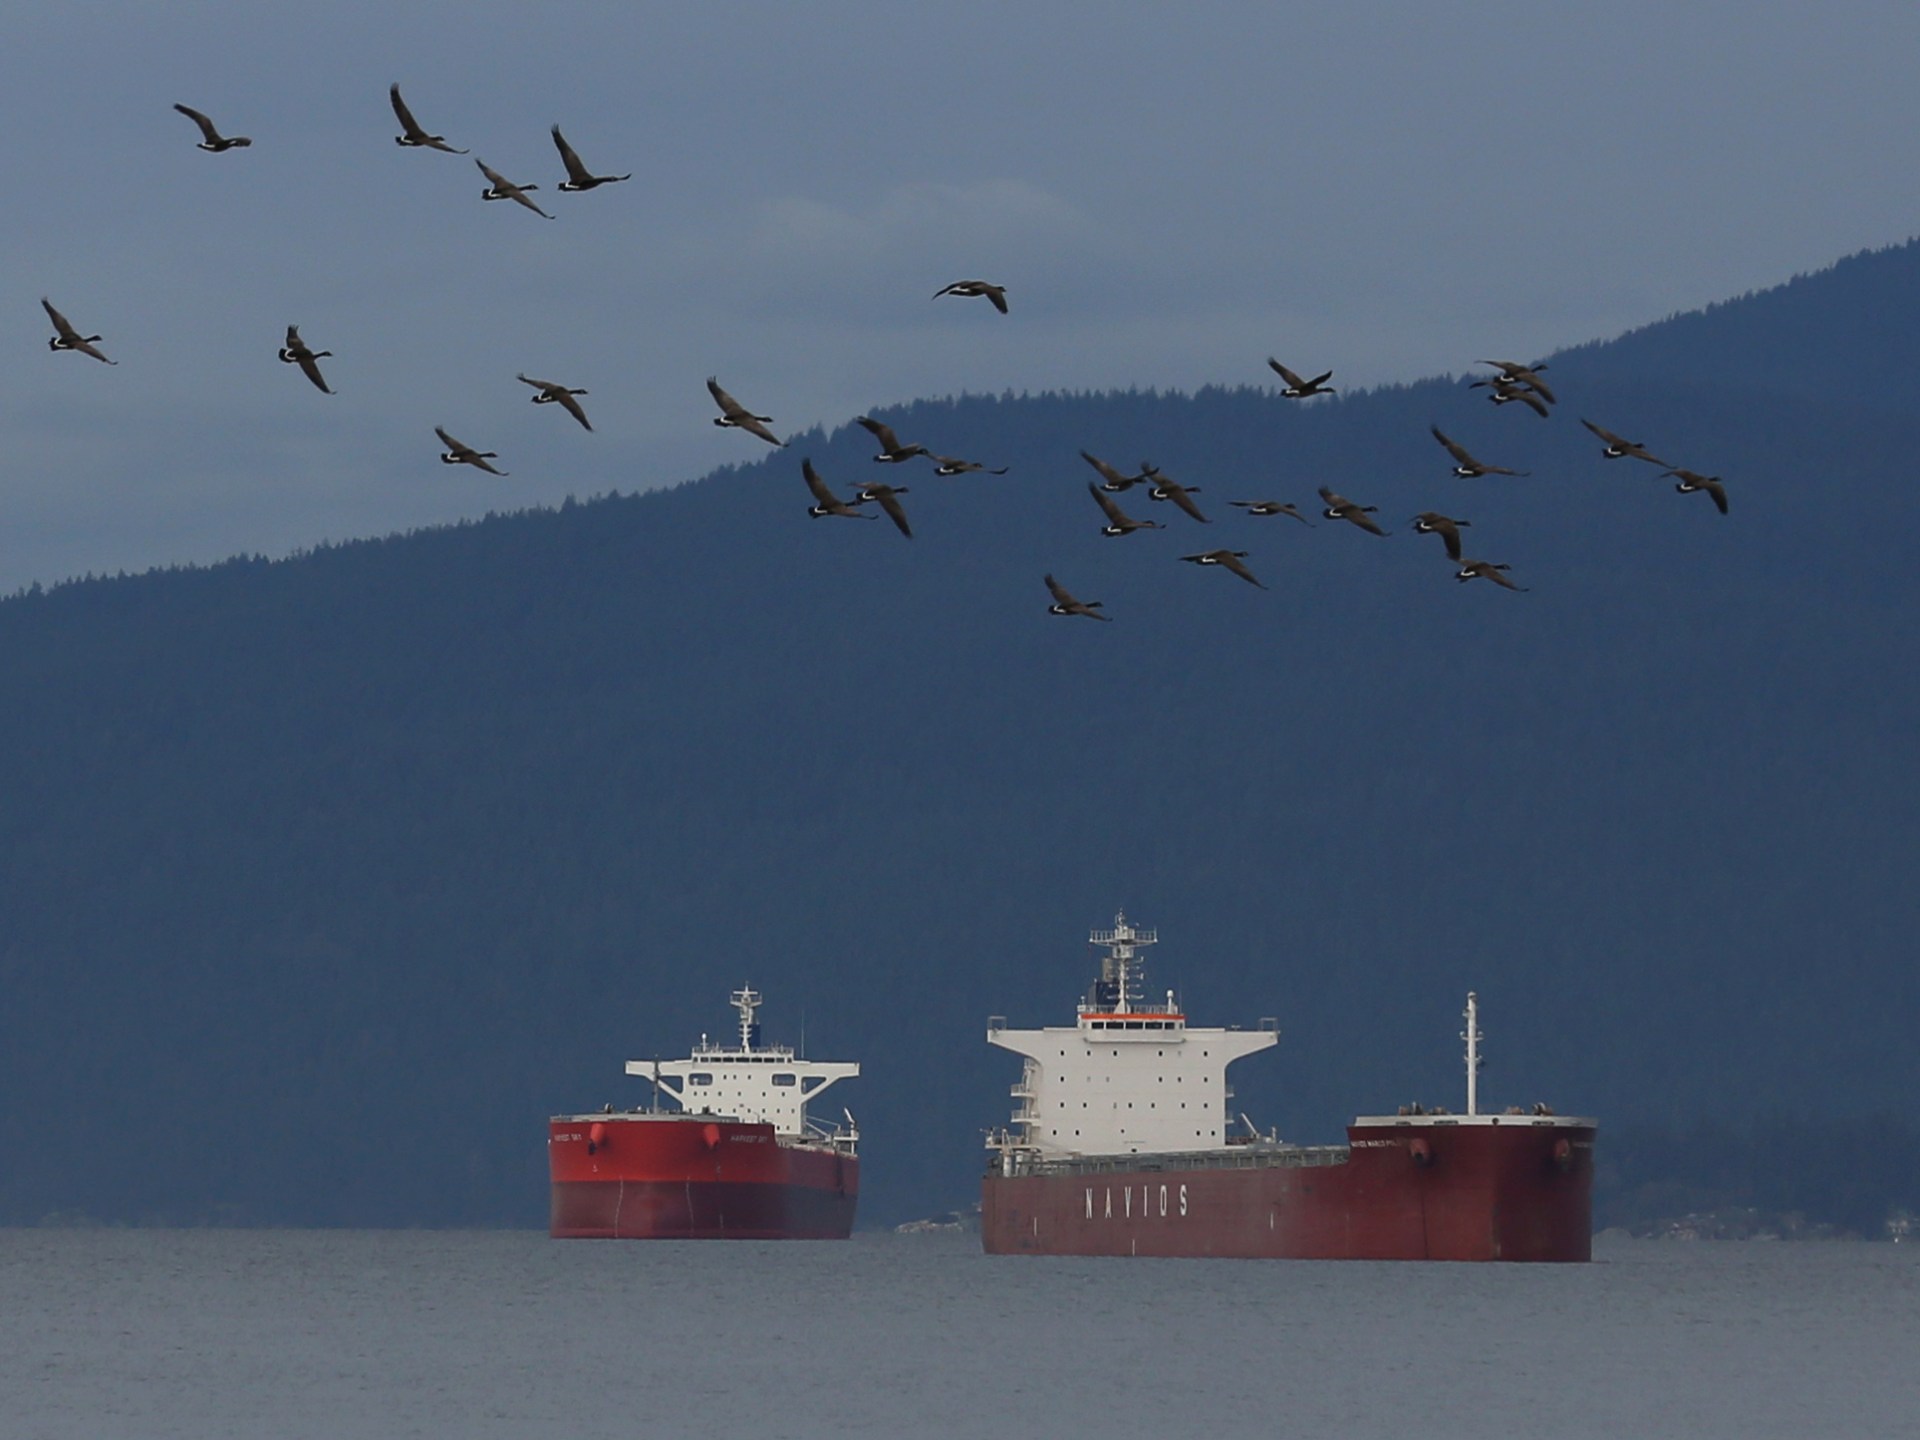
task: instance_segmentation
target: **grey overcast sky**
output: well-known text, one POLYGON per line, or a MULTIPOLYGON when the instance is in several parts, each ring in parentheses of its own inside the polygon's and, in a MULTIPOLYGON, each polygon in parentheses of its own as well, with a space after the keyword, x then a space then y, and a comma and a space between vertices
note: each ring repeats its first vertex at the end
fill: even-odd
POLYGON ((1268 353, 1358 386, 1463 369, 1482 354, 1535 355, 1758 287, 1919 230, 1920 5, 1615 1, 1597 6, 1412 3, 843 3, 690 5, 473 3, 97 4, 24 7, 5 22, 7 173, 0 314, 0 587, 367 535, 561 498, 677 482, 764 452, 758 441, 710 426, 709 373, 789 432, 924 395, 1270 381, 1268 353), (482 201, 473 158, 398 148, 385 90, 396 80, 423 124, 524 183, 557 219, 482 201), (528 399, 517 370, 587 388, 595 435, 528 399), (558 121, 589 165, 633 180, 566 196, 547 128, 558 121), (323 397, 273 355, 290 321, 320 350, 338 397, 323 397), (48 352, 44 293, 120 364, 48 352), (501 457, 507 480, 437 463, 434 425, 501 457), (199 107, 252 148, 208 156, 173 102, 199 107), (976 275, 1010 286, 1012 316, 931 292, 976 275))

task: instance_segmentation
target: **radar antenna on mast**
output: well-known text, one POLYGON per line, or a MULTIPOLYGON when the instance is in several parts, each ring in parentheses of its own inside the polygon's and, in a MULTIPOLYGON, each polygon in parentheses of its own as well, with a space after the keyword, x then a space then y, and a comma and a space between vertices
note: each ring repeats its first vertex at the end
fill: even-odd
POLYGON ((742 1052, 753 1052, 761 1029, 755 1021, 755 1015, 762 1002, 762 995, 749 986, 744 986, 731 994, 730 1002, 738 1010, 742 1052))
POLYGON ((1140 950, 1157 943, 1157 931, 1130 926, 1123 912, 1118 912, 1112 929, 1094 929, 1090 935, 1090 943, 1108 948, 1108 954, 1101 959, 1101 973, 1094 998, 1096 1007, 1115 1013, 1130 1013, 1144 978, 1144 960, 1137 954, 1140 950))

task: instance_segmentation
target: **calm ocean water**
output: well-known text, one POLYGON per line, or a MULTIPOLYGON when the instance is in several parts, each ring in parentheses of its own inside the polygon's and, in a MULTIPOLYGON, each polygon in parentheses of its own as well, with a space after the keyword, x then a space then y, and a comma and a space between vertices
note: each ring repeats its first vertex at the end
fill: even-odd
POLYGON ((463 1437, 1078 1437, 1741 1437, 1910 1437, 1920 1433, 1920 1246, 1601 1242, 1594 1265, 1565 1267, 986 1259, 972 1238, 868 1236, 843 1244, 560 1242, 520 1232, 104 1231, 0 1231, 0 1436, 12 1437, 463 1437))

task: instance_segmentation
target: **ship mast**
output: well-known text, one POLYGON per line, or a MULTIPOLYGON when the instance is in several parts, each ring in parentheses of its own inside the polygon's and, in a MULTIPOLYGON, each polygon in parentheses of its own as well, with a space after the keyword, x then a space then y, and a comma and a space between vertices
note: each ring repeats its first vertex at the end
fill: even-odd
POLYGON ((1461 1034, 1466 1043, 1466 1114, 1470 1117, 1477 1116, 1477 1088, 1478 1072, 1482 1063, 1478 1043, 1484 1038, 1477 1024, 1477 1000, 1474 992, 1469 992, 1466 1008, 1463 1012, 1467 1027, 1461 1034))
POLYGON ((1112 929, 1091 931, 1090 943, 1107 947, 1109 952, 1102 960, 1102 981, 1114 987, 1114 1001, 1110 1008, 1113 1013, 1132 1013, 1135 990, 1143 977, 1144 962, 1138 957, 1138 951, 1157 942, 1157 931, 1140 929, 1130 926, 1123 913, 1119 912, 1112 929))
POLYGON ((733 992, 729 1001, 739 1011, 740 1048, 743 1053, 750 1053, 754 1048, 753 1044, 758 1028, 755 1023, 755 1015, 762 1002, 762 996, 749 986, 733 992))

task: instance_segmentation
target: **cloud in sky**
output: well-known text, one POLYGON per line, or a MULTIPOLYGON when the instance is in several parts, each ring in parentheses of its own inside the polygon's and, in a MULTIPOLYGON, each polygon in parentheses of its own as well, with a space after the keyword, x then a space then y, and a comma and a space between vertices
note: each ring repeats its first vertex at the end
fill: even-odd
POLYGON ((858 210, 808 198, 782 196, 759 203, 754 249, 763 256, 812 264, 843 257, 889 264, 904 252, 918 258, 941 248, 953 252, 953 263, 979 256, 980 251, 1039 245, 1091 246, 1100 236, 1088 218, 1070 204, 1027 181, 1011 178, 993 178, 971 183, 917 181, 888 188, 870 204, 858 210))

